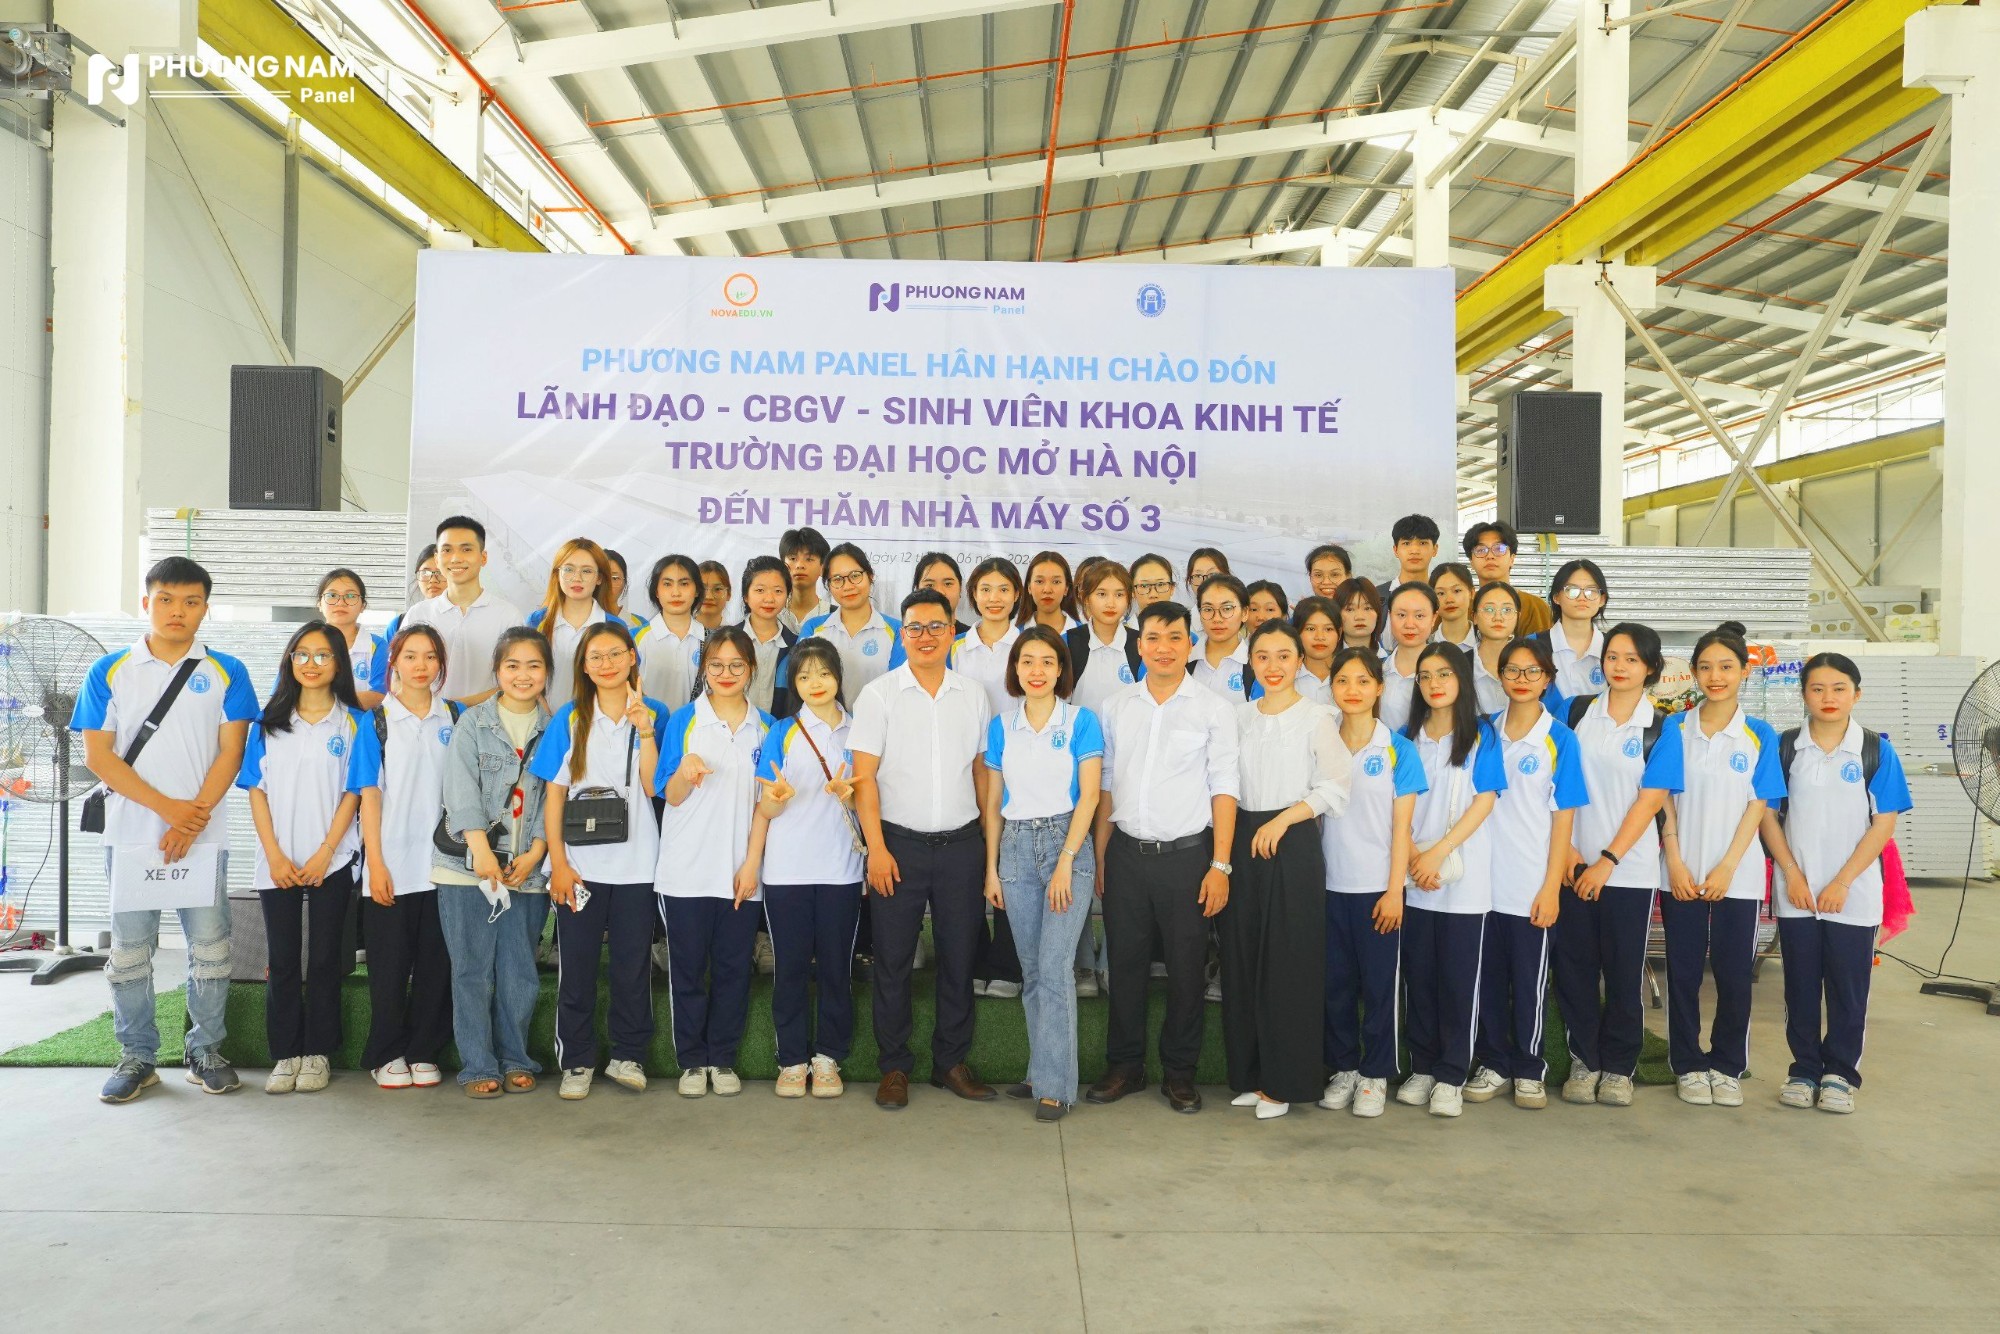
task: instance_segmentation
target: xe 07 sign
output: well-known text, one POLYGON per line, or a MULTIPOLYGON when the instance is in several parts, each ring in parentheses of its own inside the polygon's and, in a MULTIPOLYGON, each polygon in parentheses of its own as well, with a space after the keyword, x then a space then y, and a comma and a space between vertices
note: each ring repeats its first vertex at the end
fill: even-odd
POLYGON ((627 554, 636 576, 670 550, 739 568, 789 528, 808 524, 870 551, 885 602, 902 594, 915 556, 939 548, 968 563, 993 553, 1024 561, 1041 548, 1129 559, 1153 549, 1181 564, 1193 547, 1220 546, 1241 575, 1302 583, 1301 556, 1321 540, 1348 544, 1363 571, 1388 573, 1388 527, 1403 513, 1454 514, 1453 286, 1447 271, 1300 267, 1199 267, 554 256, 425 251, 419 262, 411 478, 411 544, 422 545, 442 515, 468 511, 490 528, 489 585, 521 604, 539 602, 553 552, 571 536, 588 535, 627 554))

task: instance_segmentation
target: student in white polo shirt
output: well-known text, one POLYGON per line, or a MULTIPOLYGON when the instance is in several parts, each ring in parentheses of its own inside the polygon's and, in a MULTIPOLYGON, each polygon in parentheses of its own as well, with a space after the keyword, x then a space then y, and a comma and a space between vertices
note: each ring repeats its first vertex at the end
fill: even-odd
POLYGON ((339 633, 349 654, 357 702, 365 712, 380 706, 382 692, 368 685, 375 677, 377 660, 386 658, 387 638, 361 628, 357 620, 367 606, 366 588, 360 576, 350 569, 336 568, 321 577, 317 591, 317 601, 321 619, 339 633))
POLYGON ((841 662, 831 643, 817 638, 796 646, 791 665, 798 712, 770 728, 759 756, 758 777, 761 788, 737 891, 747 882, 761 884, 774 961, 771 1007, 780 1067, 775 1093, 788 1098, 811 1096, 833 1098, 845 1091, 839 1066, 850 1053, 853 1022, 851 964, 863 893, 864 860, 852 804, 851 718, 842 706, 841 662), (817 978, 817 1006, 808 1005, 809 982, 817 978))
POLYGON ((1413 1074, 1397 1090, 1396 1101, 1408 1105, 1426 1105, 1433 1116, 1458 1117, 1476 1038, 1486 916, 1493 905, 1491 812, 1508 784, 1501 743, 1490 722, 1477 714, 1470 659, 1456 644, 1432 643, 1422 650, 1416 666, 1417 692, 1403 734, 1414 743, 1429 784, 1416 803, 1402 946, 1409 1007, 1407 1034, 1413 1074))
MULTIPOLYGON (((875 951, 873 1011, 881 1074, 876 1104, 891 1111, 907 1105, 911 1029, 910 976, 926 905, 931 913, 936 964, 932 1084, 969 1100, 986 1101, 995 1096, 966 1063, 973 1032, 972 969, 984 912, 980 810, 983 742, 991 712, 985 693, 946 666, 953 625, 950 605, 936 590, 918 589, 903 599, 900 641, 909 661, 870 682, 857 699, 851 736, 857 809, 866 841, 875 951)), ((844 558, 836 553, 830 567, 839 572, 844 558)))
POLYGON ((754 648, 741 629, 726 626, 709 633, 699 662, 704 688, 694 701, 674 711, 665 724, 653 790, 665 802, 653 885, 668 947, 673 1026, 681 1096, 734 1095, 742 1089, 734 1067, 747 1015, 755 939, 762 919, 762 887, 753 879, 740 882, 756 805, 758 756, 773 719, 750 705, 745 695, 754 663, 754 648))
MULTIPOLYGON (((1545 641, 1538 638, 1515 638, 1496 660, 1507 694, 1507 707, 1488 716, 1503 748, 1508 784, 1491 816, 1493 905, 1486 918, 1477 1054, 1480 1063, 1463 1090, 1466 1102, 1484 1102, 1511 1088, 1516 1107, 1545 1108, 1547 1067, 1542 1046, 1552 932, 1560 906, 1561 884, 1571 868, 1575 811, 1589 800, 1574 733, 1542 703, 1555 671, 1545 641)), ((1482 601, 1507 585, 1490 584, 1480 592, 1482 601)))
POLYGON ((1376 715, 1383 684, 1382 664, 1372 645, 1342 646, 1333 659, 1332 694, 1341 716, 1340 735, 1351 756, 1351 790, 1345 810, 1323 820, 1321 837, 1326 870, 1324 1057, 1332 1073, 1318 1105, 1370 1119, 1384 1114, 1388 1084, 1400 1064, 1401 940, 1415 803, 1429 782, 1415 745, 1391 732, 1376 715))
POLYGON ((1144 668, 1137 647, 1137 633, 1126 624, 1126 612, 1131 600, 1131 577, 1124 567, 1106 558, 1090 564, 1077 580, 1078 599, 1086 622, 1062 636, 1075 681, 1071 697, 1075 704, 1096 713, 1111 694, 1141 678, 1144 668))
POLYGON ((1246 589, 1242 581, 1227 573, 1212 576, 1203 582, 1196 607, 1204 630, 1199 643, 1195 644, 1190 672, 1195 681, 1233 704, 1246 699, 1246 684, 1250 679, 1247 642, 1243 635, 1246 589))
POLYGON ((1339 617, 1334 602, 1314 594, 1301 599, 1292 609, 1291 622, 1299 632, 1303 658, 1295 680, 1296 689, 1310 701, 1332 708, 1332 660, 1340 645, 1339 617))
POLYGON ((1667 971, 1668 1045, 1681 1101, 1695 1105, 1741 1106, 1748 1047, 1758 914, 1766 894, 1765 861, 1756 836, 1768 803, 1784 798, 1785 786, 1776 731, 1761 719, 1746 716, 1738 700, 1749 662, 1742 624, 1727 621, 1696 641, 1693 671, 1704 698, 1694 710, 1668 718, 1661 744, 1683 748, 1684 788, 1667 806, 1663 846, 1670 897, 1661 900, 1667 971), (1705 965, 1716 981, 1716 1011, 1706 1050, 1702 1042, 1700 993, 1705 965))
POLYGON ((1557 669, 1556 690, 1567 700, 1604 691, 1605 673, 1601 660, 1606 637, 1602 628, 1604 613, 1608 605, 1608 588, 1601 569, 1590 559, 1574 559, 1559 567, 1551 583, 1550 599, 1557 621, 1546 634, 1557 669))
POLYGON ((1370 648, 1380 656, 1386 647, 1386 619, 1382 593, 1374 581, 1364 578, 1350 578, 1341 585, 1331 601, 1338 612, 1341 632, 1340 647, 1370 648))
POLYGON ((1063 635, 1078 625, 1075 584, 1069 562, 1063 554, 1049 549, 1033 556, 1026 567, 1024 595, 1017 616, 1017 625, 1041 624, 1063 635))
POLYGON ((779 539, 778 557, 790 574, 791 586, 788 600, 780 616, 781 624, 796 634, 806 622, 833 610, 833 604, 820 593, 830 546, 820 531, 811 527, 785 530, 779 539))
POLYGON ((1085 1095, 1090 1103, 1111 1103, 1145 1087, 1148 978, 1154 939, 1159 938, 1166 968, 1167 1007, 1160 1037, 1163 1094, 1176 1113, 1198 1113, 1202 1099, 1194 1082, 1204 1031, 1204 966, 1210 922, 1229 900, 1230 861, 1239 788, 1239 745, 1232 700, 1194 680, 1186 668, 1191 649, 1189 610, 1181 603, 1161 600, 1140 611, 1139 632, 1146 677, 1107 699, 1104 712, 1106 793, 1094 820, 1111 989, 1106 1073, 1085 1095))
POLYGON ((701 572, 695 559, 681 554, 669 554, 656 561, 649 575, 648 592, 657 613, 636 635, 643 693, 676 709, 691 700, 700 680, 695 666, 707 630, 694 615, 701 594, 701 572))
POLYGON ((1659 744, 1665 723, 1646 694, 1664 668, 1658 633, 1639 623, 1620 623, 1605 635, 1602 664, 1607 686, 1602 694, 1567 700, 1567 721, 1576 735, 1589 799, 1574 819, 1574 844, 1579 857, 1562 893, 1554 942, 1554 983, 1572 1065, 1561 1092, 1564 1102, 1629 1106, 1643 1038, 1643 974, 1654 900, 1661 883, 1661 860, 1656 818, 1667 800, 1682 787, 1682 749, 1659 744))
POLYGON ((780 621, 789 579, 783 564, 774 557, 757 556, 745 563, 741 579, 741 595, 745 616, 739 626, 749 637, 755 650, 754 669, 747 696, 753 706, 776 717, 787 717, 798 707, 790 691, 789 655, 798 637, 780 621))
POLYGON ((1471 571, 1460 562, 1442 562, 1431 570, 1429 582, 1439 599, 1438 622, 1432 633, 1434 641, 1454 643, 1470 655, 1476 651, 1479 640, 1479 629, 1475 621, 1475 593, 1471 571))
POLYGON ((1132 604, 1128 613, 1127 623, 1136 631, 1138 613, 1153 602, 1172 599, 1175 592, 1175 575, 1173 565, 1165 556, 1149 552, 1137 557, 1130 566, 1132 578, 1132 604))
MULTIPOLYGON (((237 659, 205 649, 195 637, 207 612, 213 580, 199 564, 182 557, 169 557, 147 571, 143 605, 150 631, 130 647, 98 658, 88 672, 68 726, 83 737, 83 760, 106 788, 103 835, 108 878, 114 878, 121 849, 141 858, 155 850, 169 863, 181 861, 194 847, 216 851, 214 900, 211 905, 176 910, 189 952, 187 1078, 208 1092, 225 1093, 239 1086, 236 1074, 220 1056, 231 967, 229 903, 226 896, 227 820, 221 805, 241 765, 249 724, 259 713, 247 671, 237 659), (145 723, 182 670, 188 672, 155 730, 145 723), (133 762, 126 759, 141 736, 147 738, 133 762)), ((155 1082, 158 1045, 152 967, 159 931, 159 909, 118 911, 114 893, 111 956, 106 972, 112 995, 114 1031, 123 1055, 99 1095, 105 1102, 129 1102, 155 1082)))
POLYGON ((835 605, 833 611, 805 622, 800 629, 800 638, 824 637, 837 648, 843 660, 843 678, 856 696, 873 680, 903 664, 906 652, 900 636, 900 622, 877 611, 872 601, 874 570, 867 554, 855 544, 843 543, 833 548, 826 562, 827 581, 835 605))
MULTIPOLYGON (((1501 657, 1516 637, 1521 604, 1519 593, 1507 583, 1489 583, 1479 590, 1473 604, 1473 620, 1477 633, 1477 640, 1468 650, 1472 656, 1479 707, 1482 714, 1490 716, 1507 708, 1512 698, 1501 677, 1501 657)), ((1553 676, 1539 683, 1534 700, 1553 709, 1562 709, 1562 696, 1544 692, 1553 685, 1553 676)))
POLYGON ((552 665, 547 687, 550 700, 567 701, 573 693, 575 651, 583 631, 590 625, 617 617, 606 572, 612 566, 608 556, 597 543, 580 536, 563 543, 552 562, 543 604, 529 613, 525 625, 542 633, 549 640, 552 665))
POLYGON ((530 763, 530 772, 545 782, 544 820, 559 963, 555 1050, 563 1074, 558 1096, 575 1101, 588 1095, 599 1055, 595 1024, 599 962, 608 940, 611 1050, 606 1076, 636 1092, 647 1087, 643 1063, 655 1029, 650 980, 659 832, 652 803, 655 770, 669 709, 641 693, 638 658, 628 629, 616 621, 590 626, 578 647, 584 675, 548 725, 530 763), (603 826, 582 823, 590 811, 605 819, 603 826), (579 826, 572 832, 566 822, 574 804, 579 826), (618 809, 623 808, 623 830, 617 828, 618 809))
MULTIPOLYGON (((448 580, 445 593, 408 608, 400 619, 401 629, 425 623, 438 628, 451 668, 442 685, 443 697, 462 706, 478 703, 491 695, 496 687, 490 657, 501 631, 523 622, 521 610, 482 587, 481 573, 488 561, 485 528, 478 520, 461 515, 442 519, 436 531, 439 564, 448 580)), ((387 692, 388 686, 377 681, 370 687, 387 692)))
POLYGON ((380 753, 371 718, 357 704, 350 658, 337 628, 316 620, 295 631, 281 656, 279 677, 259 723, 251 729, 237 786, 246 791, 259 845, 255 876, 265 927, 269 961, 265 999, 267 1042, 273 1066, 266 1083, 266 1093, 314 1092, 327 1087, 331 1057, 341 1046, 340 990, 345 972, 339 954, 346 914, 354 909, 361 792, 379 784, 380 753), (301 974, 301 957, 309 939, 311 954, 301 974))
POLYGON ((1037 1120, 1060 1121, 1077 1098, 1078 1076, 1075 989, 1072 971, 1080 937, 1087 930, 1096 876, 1091 825, 1100 790, 1103 744, 1098 716, 1074 702, 1067 648, 1046 625, 1023 628, 1010 657, 1010 694, 1019 702, 988 723, 984 755, 986 794, 984 809, 987 902, 1010 921, 1020 952, 1024 1006, 1029 1040, 1028 1078, 1010 1092, 1037 1099, 1037 1120))
POLYGON ((442 1081, 436 1057, 452 1036, 449 953, 439 916, 432 874, 432 834, 440 816, 447 752, 458 711, 443 692, 449 671, 449 651, 438 628, 422 623, 404 626, 390 645, 390 691, 373 719, 382 753, 381 783, 362 794, 362 819, 370 905, 364 910, 363 931, 367 953, 371 1019, 362 1063, 382 1089, 433 1086, 442 1081))
POLYGON ((1776 907, 1784 967, 1787 1041, 1793 1058, 1778 1101, 1792 1108, 1818 1108, 1831 1113, 1852 1113, 1862 1053, 1876 934, 1883 918, 1883 852, 1894 835, 1897 815, 1913 805, 1900 758, 1888 738, 1864 728, 1851 717, 1860 696, 1861 673, 1853 660, 1839 653, 1821 653, 1808 660, 1801 675, 1807 724, 1780 737, 1781 757, 1789 752, 1786 797, 1765 815, 1761 831, 1781 876, 1776 907))
POLYGON ((1406 583, 1393 590, 1385 604, 1382 647, 1385 687, 1378 714, 1391 731, 1401 732, 1411 712, 1416 685, 1416 661, 1434 631, 1439 605, 1434 591, 1425 583, 1406 583))
POLYGON ((995 714, 1002 712, 1013 703, 1006 689, 1007 671, 1013 644, 1019 632, 1016 615, 1022 599, 1022 582, 1018 568, 1004 557, 990 557, 974 567, 969 581, 970 599, 979 620, 955 638, 948 661, 950 668, 983 689, 995 714))
POLYGON ((629 582, 629 568, 626 558, 617 550, 605 546, 604 553, 609 564, 606 574, 612 612, 626 623, 635 633, 645 625, 646 618, 627 609, 627 590, 629 582))

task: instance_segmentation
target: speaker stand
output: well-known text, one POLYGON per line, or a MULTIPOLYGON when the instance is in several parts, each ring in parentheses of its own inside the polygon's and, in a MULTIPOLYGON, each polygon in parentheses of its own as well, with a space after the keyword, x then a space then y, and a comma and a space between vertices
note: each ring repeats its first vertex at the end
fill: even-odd
POLYGON ((1984 1005, 1989 1016, 2000 1017, 2000 988, 1987 984, 1960 982, 1935 981, 1921 983, 1920 994, 1971 1000, 1984 1005))

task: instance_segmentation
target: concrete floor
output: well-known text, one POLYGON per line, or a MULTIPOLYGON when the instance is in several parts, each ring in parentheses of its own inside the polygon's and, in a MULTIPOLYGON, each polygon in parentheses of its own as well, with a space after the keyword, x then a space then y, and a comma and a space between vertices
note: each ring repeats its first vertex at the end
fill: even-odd
MULTIPOLYGON (((320 1096, 206 1098, 165 1070, 166 1083, 129 1108, 95 1103, 102 1071, 0 1070, 9 1197, 0 1211, 9 1329, 95 1328, 121 1304, 142 1304, 149 1329, 322 1329, 363 1323, 409 1329, 647 1327, 949 1328, 1002 1321, 1024 1330, 1328 1329, 1388 1318, 1430 1328, 1656 1327, 1932 1330, 2000 1328, 2000 1124, 1987 1075, 2000 1063, 2000 1023, 1968 1002, 1919 997, 1914 976, 1886 963, 1877 978, 1860 1112, 1847 1119, 1775 1105, 1784 1066, 1778 975, 1759 985, 1747 1106, 1739 1110, 1682 1108, 1667 1089, 1643 1088, 1633 1109, 1473 1107, 1455 1124, 1396 1106, 1374 1124, 1306 1108, 1268 1124, 1222 1106, 1178 1118, 1152 1093, 1044 1128, 1020 1104, 968 1105, 922 1088, 902 1115, 879 1113, 859 1086, 838 1103, 783 1103, 755 1084, 740 1098, 682 1102, 664 1085, 639 1098, 603 1083, 583 1105, 560 1104, 551 1090, 475 1105, 450 1089, 387 1095, 349 1074, 320 1096)), ((2000 886, 1976 886, 1951 963, 1961 973, 2000 973, 2000 886)), ((1892 949, 1935 964, 1958 901, 1954 886, 1919 889, 1920 923, 1892 949)), ((27 987, 0 979, 1 1008, 20 1006, 27 987)))

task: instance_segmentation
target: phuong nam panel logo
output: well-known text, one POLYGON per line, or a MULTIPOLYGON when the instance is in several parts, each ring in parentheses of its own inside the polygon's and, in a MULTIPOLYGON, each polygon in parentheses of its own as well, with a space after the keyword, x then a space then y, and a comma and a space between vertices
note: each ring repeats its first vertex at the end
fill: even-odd
POLYGON ((873 283, 869 284, 867 307, 868 312, 896 313, 903 310, 935 312, 939 311, 978 312, 984 314, 1017 316, 1027 314, 1026 288, 967 283, 873 283))
POLYGON ((127 54, 121 64, 115 63, 103 54, 92 52, 86 61, 86 100, 93 105, 103 105, 107 92, 126 106, 134 105, 142 93, 141 62, 137 55, 127 54))
POLYGON ((163 76, 195 84, 212 83, 222 86, 153 92, 152 97, 248 98, 247 85, 256 84, 273 96, 298 106, 357 103, 359 84, 354 67, 343 58, 330 55, 301 56, 251 55, 126 54, 119 62, 94 51, 85 59, 83 90, 87 103, 101 107, 111 100, 131 107, 147 94, 148 85, 163 76))
POLYGON ((721 286, 721 294, 725 305, 710 309, 711 318, 771 318, 774 312, 768 307, 756 305, 762 289, 754 276, 746 272, 736 272, 725 278, 721 286))
POLYGON ((1166 294, 1161 286, 1155 283, 1148 282, 1139 288, 1135 300, 1136 308, 1141 315, 1147 318, 1155 318, 1163 314, 1167 304, 1166 294))
POLYGON ((868 311, 886 310, 893 313, 899 309, 901 298, 901 283, 884 284, 871 282, 869 289, 868 302, 868 311))

